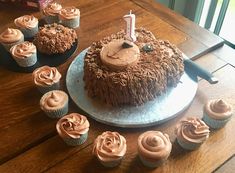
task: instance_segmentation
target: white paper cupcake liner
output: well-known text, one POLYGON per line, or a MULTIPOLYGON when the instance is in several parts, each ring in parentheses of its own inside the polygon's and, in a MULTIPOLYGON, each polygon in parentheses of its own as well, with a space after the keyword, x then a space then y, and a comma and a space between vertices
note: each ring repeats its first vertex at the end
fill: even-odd
POLYGON ((141 161, 146 167, 155 168, 161 165, 166 161, 164 160, 159 160, 154 162, 150 162, 145 159, 140 155, 139 156, 139 157, 141 161))
POLYGON ((204 122, 211 128, 216 129, 222 128, 231 118, 231 117, 228 118, 223 120, 219 120, 213 119, 204 112, 203 117, 204 122))
POLYGON ((61 20, 61 24, 67 27, 71 28, 75 28, 79 27, 80 23, 80 16, 78 17, 73 19, 65 20, 61 20))
POLYGON ((53 90, 59 90, 60 88, 60 81, 57 81, 59 82, 52 84, 54 85, 48 86, 37 86, 37 89, 43 94, 53 90))
POLYGON ((57 16, 45 16, 44 19, 45 20, 47 24, 59 23, 60 21, 59 22, 59 17, 57 16))
POLYGON ((10 52, 10 48, 13 46, 18 44, 24 42, 24 37, 21 37, 23 38, 19 38, 21 39, 16 42, 12 43, 1 43, 8 52, 10 52))
POLYGON ((19 66, 24 67, 29 67, 34 65, 37 61, 37 54, 35 53, 33 54, 29 57, 25 58, 18 58, 13 56, 13 58, 17 63, 19 66))
POLYGON ((187 150, 195 150, 200 147, 202 143, 194 143, 183 141, 177 138, 177 141, 179 145, 183 148, 187 150))
POLYGON ((22 33, 23 33, 25 38, 31 38, 35 36, 37 34, 38 30, 38 23, 34 28, 30 28, 32 29, 18 27, 18 29, 20 29, 22 33))
POLYGON ((60 109, 54 110, 43 110, 47 115, 49 117, 55 119, 61 118, 62 117, 68 113, 68 101, 67 101, 64 106, 60 109))
POLYGON ((82 145, 87 140, 88 136, 88 132, 84 134, 80 136, 81 137, 77 139, 69 138, 63 138, 64 141, 67 145, 72 146, 82 145))
POLYGON ((114 167, 118 166, 121 162, 123 157, 120 158, 120 159, 108 162, 104 162, 104 161, 98 159, 101 164, 105 167, 111 168, 114 167))

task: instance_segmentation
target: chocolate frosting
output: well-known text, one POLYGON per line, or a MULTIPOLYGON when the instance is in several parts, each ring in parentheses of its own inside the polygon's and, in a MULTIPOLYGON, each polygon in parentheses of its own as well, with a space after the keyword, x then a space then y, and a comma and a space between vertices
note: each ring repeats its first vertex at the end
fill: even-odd
POLYGON ((15 19, 14 22, 16 26, 23 28, 32 29, 30 28, 35 28, 38 24, 38 19, 36 18, 32 15, 26 15, 22 16, 18 18, 15 19))
POLYGON ((93 150, 93 154, 97 156, 99 160, 106 162, 119 160, 120 159, 125 155, 126 151, 126 147, 127 147, 125 138, 121 135, 119 133, 115 132, 105 131, 107 132, 104 132, 95 139, 93 150))
POLYGON ((103 47, 112 41, 118 39, 122 39, 126 36, 123 30, 115 34, 114 34, 92 44, 87 53, 84 60, 84 77, 85 87, 90 97, 97 97, 105 102, 114 106, 117 106, 125 104, 134 105, 140 105, 155 98, 165 92, 168 86, 176 86, 180 78, 184 71, 183 59, 181 51, 175 46, 167 41, 156 39, 151 32, 143 28, 136 29, 137 40, 135 43, 141 51, 140 54, 140 58, 136 65, 129 66, 121 71, 116 72, 104 65, 101 60, 100 53, 103 47), (151 45, 154 51, 148 52, 143 51, 142 47, 146 44, 151 45))
POLYGON ((213 100, 209 100, 206 104, 205 103, 204 110, 207 114, 209 116, 215 119, 224 119, 229 118, 232 114, 233 112, 232 105, 226 102, 225 100, 221 99, 217 99, 213 100))
POLYGON ((183 120, 177 125, 175 133, 176 133, 177 137, 183 141, 185 141, 195 143, 203 143, 209 136, 209 128, 205 123, 205 122, 198 118, 192 117, 183 120))
POLYGON ((172 144, 171 143, 168 135, 163 133, 159 131, 147 131, 139 136, 138 141, 138 150, 139 154, 147 160, 150 161, 164 160, 167 159, 170 154, 172 148, 172 144))
POLYGON ((21 43, 13 46, 14 47, 11 47, 10 51, 13 57, 20 58, 22 59, 27 58, 31 56, 36 53, 36 47, 33 43, 26 41, 25 41, 21 43))
POLYGON ((72 113, 63 117, 57 122, 56 127, 58 134, 63 138, 72 138, 76 139, 81 137, 80 136, 88 132, 89 130, 89 126, 90 126, 89 122, 86 117, 77 113, 72 113))

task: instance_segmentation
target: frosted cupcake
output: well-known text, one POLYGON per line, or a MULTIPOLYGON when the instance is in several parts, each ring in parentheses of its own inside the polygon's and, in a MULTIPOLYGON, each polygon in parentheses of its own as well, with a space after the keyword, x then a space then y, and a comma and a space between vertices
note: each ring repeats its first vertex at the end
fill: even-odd
POLYGON ((17 63, 18 65, 22 67, 26 67, 33 66, 37 61, 37 54, 36 47, 33 43, 26 41, 19 44, 15 45, 11 47, 10 52, 13 58, 17 63))
POLYGON ((59 18, 61 22, 63 25, 71 28, 75 28, 79 27, 80 23, 80 13, 79 9, 78 9, 74 7, 66 7, 64 8, 60 11, 59 18))
POLYGON ((104 132, 95 139, 93 150, 93 153, 98 159, 101 163, 103 165, 106 167, 114 167, 120 164, 121 161, 126 152, 126 149, 127 147, 125 138, 117 132, 113 132, 108 131, 104 132))
POLYGON ((222 99, 214 99, 216 100, 211 100, 206 103, 204 107, 203 119, 208 126, 214 129, 217 129, 222 127, 230 120, 233 113, 232 105, 231 105, 224 100, 222 99))
POLYGON ((54 23, 58 23, 59 21, 59 16, 58 16, 62 8, 63 7, 59 4, 55 2, 51 3, 50 3, 43 9, 43 13, 45 17, 45 21, 50 24, 54 23))
POLYGON ((172 148, 172 144, 171 143, 168 135, 163 133, 159 131, 147 131, 139 136, 138 141, 138 152, 140 159, 144 165, 151 168, 159 166, 161 164, 166 161, 170 154, 172 148))
POLYGON ((0 43, 4 46, 7 51, 11 51, 10 50, 11 47, 24 41, 24 36, 22 32, 20 30, 11 28, 7 28, 7 29, 3 31, 0 35, 0 43))
POLYGON ((81 145, 82 144, 87 140, 89 128, 90 125, 89 122, 86 117, 77 113, 72 113, 63 117, 57 122, 56 127, 57 131, 60 136, 65 142, 67 144, 71 146, 81 145))
POLYGON ((25 15, 15 19, 14 22, 15 24, 21 31, 24 35, 25 38, 29 38, 35 36, 35 35, 38 31, 38 19, 36 18, 32 15, 25 15))
POLYGON ((203 121, 198 118, 192 117, 191 117, 181 121, 180 122, 177 126, 175 132, 177 137, 177 141, 181 147, 187 150, 194 150, 201 146, 207 139, 209 136, 209 127, 203 121))
POLYGON ((68 110, 68 95, 64 92, 60 90, 54 90, 49 92, 48 92, 43 95, 40 101, 40 108, 51 118, 60 118, 65 115, 67 114, 68 110))
POLYGON ((60 87, 60 83, 61 75, 58 70, 55 67, 43 66, 39 68, 38 68, 33 71, 33 80, 38 89, 41 93, 45 93, 49 91, 59 89, 60 87))

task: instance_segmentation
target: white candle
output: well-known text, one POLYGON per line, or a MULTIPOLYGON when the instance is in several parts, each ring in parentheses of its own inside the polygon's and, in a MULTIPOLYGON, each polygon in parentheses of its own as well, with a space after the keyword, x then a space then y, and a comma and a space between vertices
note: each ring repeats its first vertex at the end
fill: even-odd
POLYGON ((130 10, 130 14, 124 16, 124 20, 126 21, 126 39, 132 42, 135 42, 136 41, 135 30, 135 15, 131 13, 131 12, 130 10))

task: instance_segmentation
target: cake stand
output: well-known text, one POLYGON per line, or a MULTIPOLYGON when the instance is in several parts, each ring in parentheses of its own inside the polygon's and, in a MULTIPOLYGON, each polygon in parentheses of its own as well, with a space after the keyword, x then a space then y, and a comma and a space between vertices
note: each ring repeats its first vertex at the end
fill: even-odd
POLYGON ((99 122, 114 126, 130 128, 145 127, 160 124, 178 115, 188 107, 192 101, 196 93, 198 85, 197 80, 194 80, 185 73, 181 77, 180 81, 176 87, 171 87, 167 89, 167 92, 154 100, 148 102, 143 105, 139 106, 129 106, 113 107, 104 103, 97 99, 93 99, 88 96, 86 91, 84 88, 83 73, 84 59, 87 49, 85 49, 76 57, 70 65, 67 72, 66 81, 66 85, 70 96, 76 105, 88 114, 92 118, 99 122))

